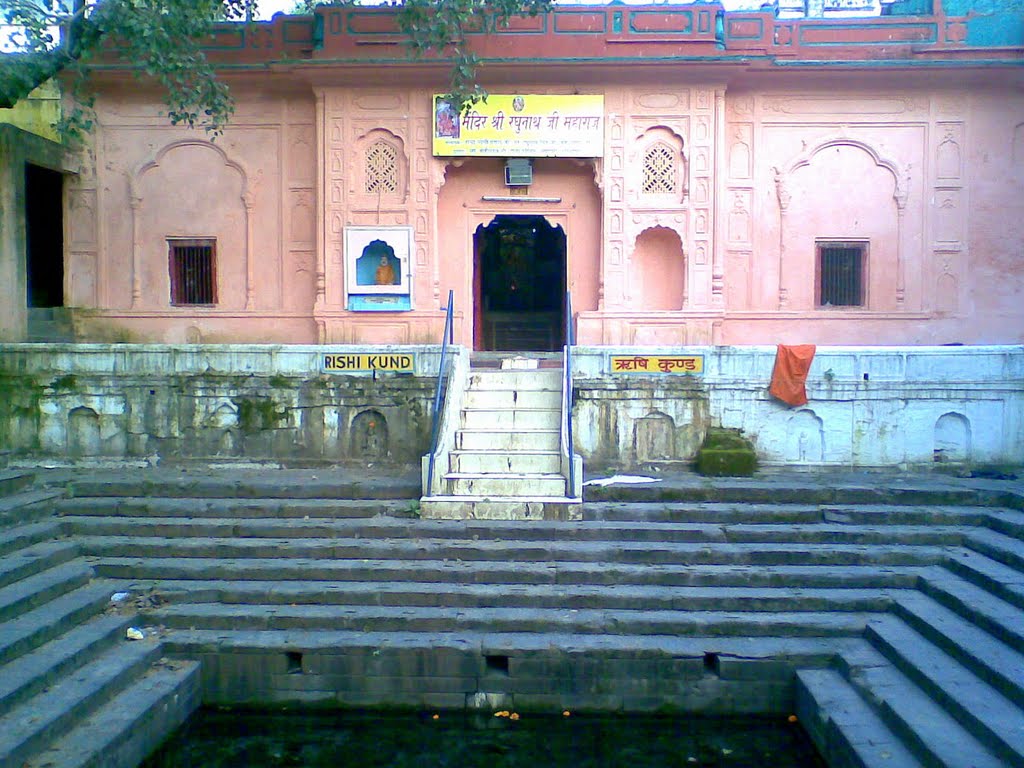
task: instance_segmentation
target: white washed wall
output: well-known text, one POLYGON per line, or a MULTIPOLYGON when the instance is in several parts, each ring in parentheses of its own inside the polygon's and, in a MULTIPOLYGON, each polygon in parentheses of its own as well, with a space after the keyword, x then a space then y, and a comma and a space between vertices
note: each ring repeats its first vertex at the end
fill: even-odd
MULTIPOLYGON (((585 456, 623 465, 636 463, 633 446, 637 421, 646 417, 668 415, 678 430, 706 406, 707 423, 697 427, 702 431, 707 425, 741 429, 753 442, 762 461, 768 464, 887 466, 931 463, 936 460, 1024 463, 1024 346, 918 347, 819 347, 807 378, 808 405, 794 409, 767 395, 774 362, 775 346, 662 348, 580 347, 574 350, 574 376, 580 393, 575 414, 577 450, 585 456), (687 392, 676 376, 610 373, 610 355, 704 355, 704 374, 692 378, 687 392)), ((689 459, 687 441, 682 439, 677 460, 689 459)))

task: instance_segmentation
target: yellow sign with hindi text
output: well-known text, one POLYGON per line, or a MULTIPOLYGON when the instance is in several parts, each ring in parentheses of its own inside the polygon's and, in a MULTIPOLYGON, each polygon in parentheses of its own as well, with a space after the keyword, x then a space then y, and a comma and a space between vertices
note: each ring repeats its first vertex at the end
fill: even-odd
POLYGON ((508 95, 490 94, 486 101, 477 104, 460 114, 456 105, 439 95, 434 96, 433 155, 438 156, 559 157, 602 157, 604 142, 604 95, 508 95))
POLYGON ((616 356, 612 355, 610 359, 611 373, 683 374, 703 374, 703 355, 656 356, 648 355, 632 355, 616 356))

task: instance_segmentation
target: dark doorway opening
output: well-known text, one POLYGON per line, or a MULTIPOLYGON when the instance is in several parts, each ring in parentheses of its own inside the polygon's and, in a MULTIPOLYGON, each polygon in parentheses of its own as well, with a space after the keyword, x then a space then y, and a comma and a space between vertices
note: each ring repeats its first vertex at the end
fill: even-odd
POLYGON ((486 351, 557 351, 564 344, 564 300, 566 284, 566 235, 560 227, 554 227, 541 215, 499 215, 487 227, 479 226, 474 236, 474 336, 476 349, 486 351))
POLYGON ((26 163, 25 181, 27 307, 32 308, 64 307, 64 262, 63 203, 62 199, 63 177, 59 172, 26 163))

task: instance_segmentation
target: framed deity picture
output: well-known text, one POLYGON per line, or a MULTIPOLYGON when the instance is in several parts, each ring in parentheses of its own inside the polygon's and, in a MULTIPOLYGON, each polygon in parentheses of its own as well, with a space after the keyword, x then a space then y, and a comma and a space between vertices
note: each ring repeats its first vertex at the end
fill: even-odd
POLYGON ((413 240, 411 226, 347 226, 345 230, 345 276, 348 309, 354 311, 411 311, 412 259, 413 240))

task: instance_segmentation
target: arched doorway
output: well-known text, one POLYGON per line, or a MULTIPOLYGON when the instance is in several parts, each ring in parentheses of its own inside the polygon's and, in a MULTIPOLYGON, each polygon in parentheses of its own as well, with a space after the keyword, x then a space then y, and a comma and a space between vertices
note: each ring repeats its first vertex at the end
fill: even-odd
POLYGON ((487 226, 479 225, 474 235, 474 347, 484 351, 557 351, 564 343, 564 300, 566 288, 566 236, 561 226, 553 226, 541 215, 497 215, 487 226))

